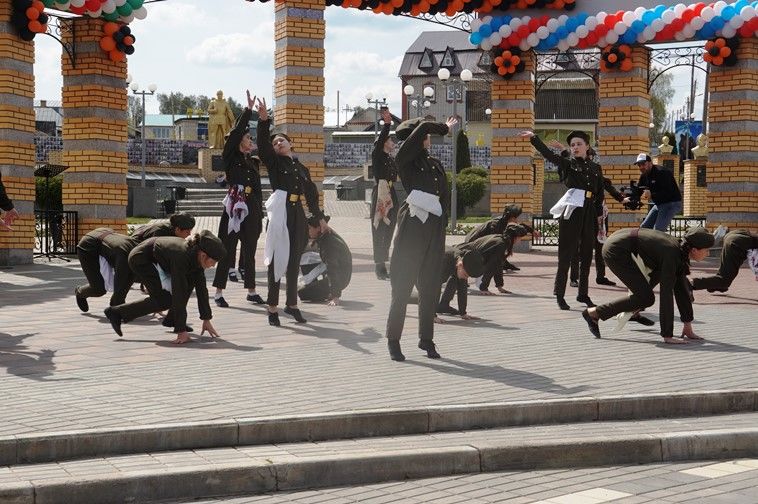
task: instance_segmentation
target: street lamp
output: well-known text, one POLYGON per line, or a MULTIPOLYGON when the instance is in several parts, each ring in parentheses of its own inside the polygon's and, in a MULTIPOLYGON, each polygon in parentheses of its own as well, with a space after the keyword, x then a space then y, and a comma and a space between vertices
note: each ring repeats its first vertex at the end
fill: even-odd
POLYGON ((142 152, 141 161, 141 187, 146 187, 146 175, 145 173, 146 157, 145 124, 146 118, 145 99, 146 95, 154 95, 157 89, 156 84, 150 84, 147 91, 141 91, 138 83, 132 81, 131 75, 127 75, 126 84, 130 84, 130 87, 134 95, 141 95, 142 99, 142 116, 141 139, 142 152))
MULTIPOLYGON (((460 128, 465 128, 465 102, 467 83, 472 80, 473 76, 472 72, 467 69, 462 70, 459 77, 451 77, 449 69, 441 68, 438 72, 438 77, 443 83, 447 83, 447 95, 449 98, 451 87, 453 92, 453 117, 457 117, 457 107, 459 92, 464 106, 462 120, 460 123, 460 128)), ((451 189, 451 229, 455 230, 457 223, 457 183, 456 179, 457 173, 457 131, 452 131, 452 152, 451 189)), ((453 126, 454 130, 458 129, 453 126)))
POLYGON ((414 95, 415 89, 412 85, 408 84, 402 89, 408 100, 409 108, 409 117, 410 115, 410 106, 413 106, 416 110, 416 116, 419 117, 422 115, 422 107, 427 108, 431 105, 430 98, 434 97, 434 89, 428 86, 423 89, 423 95, 414 95))
POLYGON ((378 140, 377 139, 378 133, 378 117, 380 105, 383 108, 387 106, 386 98, 382 98, 381 102, 379 99, 373 100, 373 94, 369 92, 366 95, 367 102, 374 107, 375 112, 374 127, 374 141, 378 140))

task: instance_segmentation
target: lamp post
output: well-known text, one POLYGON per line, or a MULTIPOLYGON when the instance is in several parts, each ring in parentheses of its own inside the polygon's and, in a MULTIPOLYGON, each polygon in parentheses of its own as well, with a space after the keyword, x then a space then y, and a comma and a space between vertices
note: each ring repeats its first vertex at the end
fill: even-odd
MULTIPOLYGON (((438 72, 438 77, 442 82, 447 84, 448 92, 448 96, 450 96, 449 89, 453 88, 453 117, 457 117, 458 90, 460 85, 460 94, 464 107, 462 119, 460 123, 460 128, 465 128, 465 103, 466 83, 470 81, 473 77, 472 71, 466 69, 462 70, 459 77, 451 77, 449 69, 441 68, 438 72)), ((451 189, 451 229, 455 230, 457 223, 457 133, 457 128, 453 125, 452 140, 452 152, 451 189)))
POLYGON ((375 111, 374 128, 374 141, 378 140, 377 139, 378 133, 378 116, 380 105, 383 109, 387 105, 386 98, 382 98, 382 100, 374 99, 372 93, 368 92, 366 95, 367 102, 372 105, 375 111))
POLYGON ((410 119, 410 106, 413 106, 416 110, 416 116, 420 117, 422 113, 422 107, 427 108, 431 105, 430 98, 434 97, 434 89, 428 86, 423 89, 423 95, 414 95, 415 89, 412 85, 408 84, 402 89, 407 98, 409 107, 408 115, 410 119))
POLYGON ((129 84, 134 95, 140 95, 142 98, 142 116, 141 139, 142 154, 141 159, 141 187, 146 187, 146 176, 145 172, 146 160, 145 124, 146 118, 145 99, 146 95, 154 95, 157 89, 156 84, 150 84, 147 91, 141 91, 138 83, 132 81, 130 74, 125 81, 129 84))

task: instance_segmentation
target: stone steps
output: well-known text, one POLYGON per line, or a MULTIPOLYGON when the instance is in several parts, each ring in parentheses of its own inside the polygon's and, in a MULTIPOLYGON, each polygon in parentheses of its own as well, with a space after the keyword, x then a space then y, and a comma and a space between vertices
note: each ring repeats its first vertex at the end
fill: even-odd
POLYGON ((11 466, 0 471, 0 501, 18 504, 50 504, 80 502, 145 502, 236 495, 248 495, 311 488, 372 483, 418 478, 511 470, 582 467, 748 457, 758 456, 758 412, 699 418, 582 422, 576 423, 385 437, 375 437, 319 442, 299 442, 174 451, 158 453, 147 451, 125 456, 99 456, 79 461, 11 466))

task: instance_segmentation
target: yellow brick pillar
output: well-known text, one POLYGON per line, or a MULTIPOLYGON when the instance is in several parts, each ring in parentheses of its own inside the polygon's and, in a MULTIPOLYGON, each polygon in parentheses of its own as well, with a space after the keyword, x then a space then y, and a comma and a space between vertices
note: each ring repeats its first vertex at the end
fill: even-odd
POLYGON ((0 5, 0 169, 2 180, 8 195, 21 217, 14 222, 14 231, 0 231, 0 265, 27 264, 32 262, 34 243, 34 212, 35 184, 33 173, 35 162, 35 148, 34 144, 35 116, 33 107, 34 89, 34 42, 26 42, 19 38, 10 22, 12 9, 10 0, 1 0, 0 5))
MULTIPOLYGON (((613 71, 601 73, 599 92, 598 146, 604 176, 610 179, 614 185, 628 185, 631 180, 639 180, 639 171, 633 163, 637 155, 642 152, 649 153, 650 98, 647 85, 648 71, 648 51, 643 47, 633 47, 631 56, 633 63, 633 68, 629 72, 613 71)), ((609 207, 609 232, 622 228, 639 226, 644 213, 626 210, 612 198, 606 198, 606 203, 609 207)))
POLYGON ((738 62, 734 67, 711 67, 709 82, 710 97, 708 115, 709 152, 706 176, 709 206, 707 216, 708 227, 712 229, 721 224, 734 228, 758 229, 758 129, 758 40, 742 38, 737 52, 738 62))
POLYGON ((64 112, 63 135, 63 164, 69 167, 63 176, 63 209, 78 211, 80 237, 96 227, 110 227, 119 232, 126 232, 126 216, 127 194, 126 176, 128 165, 126 149, 127 139, 127 116, 126 62, 113 63, 99 46, 104 21, 83 17, 75 21, 75 31, 64 31, 64 42, 76 42, 76 59, 73 63, 64 52, 62 56, 63 80, 62 100, 64 112))
POLYGON ((324 140, 323 136, 324 110, 323 106, 325 53, 324 47, 325 31, 324 11, 326 3, 322 0, 285 0, 276 4, 275 13, 275 96, 274 127, 276 131, 282 131, 291 137, 298 158, 309 170, 322 195, 321 186, 324 176, 324 140))
MULTIPOLYGON (((533 51, 528 51, 521 56, 526 65, 524 71, 507 80, 497 78, 491 84, 492 104, 491 124, 492 128, 492 151, 490 179, 491 186, 490 207, 491 215, 501 215, 506 204, 513 203, 521 205, 523 210, 522 220, 529 222, 535 213, 533 197, 534 182, 533 165, 533 149, 528 138, 519 137, 520 132, 534 129, 534 106, 535 94, 534 83, 535 57, 533 51)), ((536 209, 537 215, 541 214, 541 209, 536 209)))
POLYGON ((702 159, 696 160, 684 160, 683 206, 683 213, 685 217, 704 216, 708 213, 708 193, 706 177, 708 160, 702 159))
POLYGON ((540 156, 532 158, 534 180, 532 204, 532 214, 538 216, 542 215, 543 198, 544 190, 544 158, 540 156))

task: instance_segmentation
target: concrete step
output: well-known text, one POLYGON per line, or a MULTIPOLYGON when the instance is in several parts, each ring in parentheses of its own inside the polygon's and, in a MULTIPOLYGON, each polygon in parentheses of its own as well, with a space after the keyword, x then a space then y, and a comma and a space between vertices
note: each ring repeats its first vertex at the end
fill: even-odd
POLYGON ((50 504, 80 502, 145 502, 236 495, 248 495, 302 489, 498 471, 603 466, 697 460, 731 459, 758 456, 758 412, 700 418, 580 423, 332 441, 245 446, 93 458, 74 462, 10 466, 0 471, 0 501, 18 504, 50 504))

